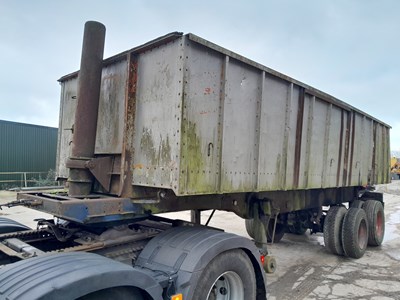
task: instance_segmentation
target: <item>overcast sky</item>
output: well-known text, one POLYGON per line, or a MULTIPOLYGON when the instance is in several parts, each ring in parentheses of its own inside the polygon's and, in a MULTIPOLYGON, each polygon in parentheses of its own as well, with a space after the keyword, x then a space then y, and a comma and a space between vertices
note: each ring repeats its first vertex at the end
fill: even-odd
POLYGON ((392 126, 391 135, 391 150, 400 150, 399 84, 400 74, 400 0, 334 0, 220 1, 216 0, 189 1, 153 1, 127 0, 123 1, 79 0, 60 1, 0 0, 0 119, 58 127, 58 120, 60 87, 56 79, 79 68, 84 23, 88 20, 97 20, 107 26, 105 57, 113 55, 172 31, 191 32, 328 93, 376 117, 392 126))

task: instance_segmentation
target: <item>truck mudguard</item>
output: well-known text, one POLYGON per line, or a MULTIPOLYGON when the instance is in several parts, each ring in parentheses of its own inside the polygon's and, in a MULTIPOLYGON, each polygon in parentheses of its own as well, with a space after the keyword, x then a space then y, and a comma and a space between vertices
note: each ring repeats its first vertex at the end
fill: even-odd
POLYGON ((116 287, 137 287, 146 291, 149 295, 155 299, 162 299, 162 288, 145 270, 135 269, 130 266, 93 253, 77 252, 71 253, 61 253, 46 255, 25 260, 5 266, 1 271, 0 276, 0 299, 16 299, 21 300, 44 299, 71 300, 94 292, 100 289, 104 289, 116 287))
POLYGON ((168 274, 171 278, 176 277, 175 287, 176 291, 183 294, 185 299, 192 299, 194 289, 199 278, 202 272, 209 262, 221 253, 227 251, 234 249, 242 249, 249 257, 253 265, 256 275, 258 295, 257 299, 265 299, 266 292, 264 272, 259 259, 260 255, 259 251, 251 241, 243 237, 221 231, 200 226, 188 227, 176 227, 165 231, 154 238, 148 243, 139 256, 135 266, 161 272, 168 274))
POLYGON ((32 229, 20 223, 8 218, 2 217, 0 217, 0 234, 6 233, 20 231, 29 230, 32 229))

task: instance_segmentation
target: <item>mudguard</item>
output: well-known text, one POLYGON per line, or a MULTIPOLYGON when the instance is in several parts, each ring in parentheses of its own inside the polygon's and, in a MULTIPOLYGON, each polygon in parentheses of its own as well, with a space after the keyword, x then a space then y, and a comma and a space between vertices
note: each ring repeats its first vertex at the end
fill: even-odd
POLYGON ((146 291, 149 295, 155 299, 162 299, 162 288, 146 270, 135 269, 130 266, 96 254, 80 252, 66 253, 45 255, 33 258, 8 265, 0 269, 0 299, 16 299, 21 300, 44 299, 71 300, 101 289, 123 286, 131 286, 140 288, 146 291))
POLYGON ((252 262, 256 275, 258 295, 257 299, 265 299, 266 292, 264 272, 259 259, 260 254, 253 242, 246 238, 229 233, 200 226, 188 227, 178 227, 170 229, 158 235, 149 242, 139 256, 135 265, 136 269, 142 267, 146 269, 168 273, 172 277, 177 275, 176 284, 176 291, 183 294, 185 299, 192 299, 194 289, 203 270, 212 259, 222 252, 234 249, 243 249, 252 262))
POLYGON ((0 217, 0 234, 14 232, 19 231, 30 230, 31 228, 13 220, 8 218, 2 217, 0 217))

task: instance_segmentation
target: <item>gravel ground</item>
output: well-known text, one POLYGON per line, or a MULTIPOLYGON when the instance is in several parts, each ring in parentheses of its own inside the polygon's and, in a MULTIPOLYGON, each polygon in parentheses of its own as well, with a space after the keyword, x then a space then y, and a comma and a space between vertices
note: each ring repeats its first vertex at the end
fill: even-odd
MULTIPOLYGON (((364 256, 359 259, 352 259, 333 255, 324 248, 323 238, 322 234, 311 235, 307 233, 301 236, 286 234, 280 243, 268 246, 270 253, 276 258, 278 265, 277 271, 273 274, 267 274, 268 300, 301 299, 360 299, 379 300, 400 299, 400 181, 395 181, 390 184, 377 186, 377 190, 384 193, 386 224, 386 231, 383 246, 368 248, 364 256)), ((221 228, 229 232, 248 237, 245 228, 243 220, 232 213, 224 212, 216 212, 209 225, 221 228)), ((32 219, 51 217, 49 215, 21 207, 0 210, 0 215, 8 217, 34 228, 37 224, 32 219)), ((15 192, 0 191, 0 203, 4 203, 15 199, 15 192)), ((189 220, 190 212, 163 214, 172 218, 189 220)), ((211 211, 202 212, 202 223, 205 223, 211 211)))

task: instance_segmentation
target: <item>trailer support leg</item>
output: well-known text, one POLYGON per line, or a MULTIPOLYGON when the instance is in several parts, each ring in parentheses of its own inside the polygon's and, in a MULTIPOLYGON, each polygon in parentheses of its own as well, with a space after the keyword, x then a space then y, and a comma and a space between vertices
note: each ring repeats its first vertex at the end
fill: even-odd
POLYGON ((191 210, 191 222, 196 224, 200 224, 201 222, 201 210, 195 209, 197 210, 191 210))
POLYGON ((261 249, 266 253, 264 254, 268 254, 267 247, 267 233, 269 218, 269 216, 266 216, 259 203, 255 203, 254 206, 254 213, 253 226, 254 238, 256 246, 261 249))

